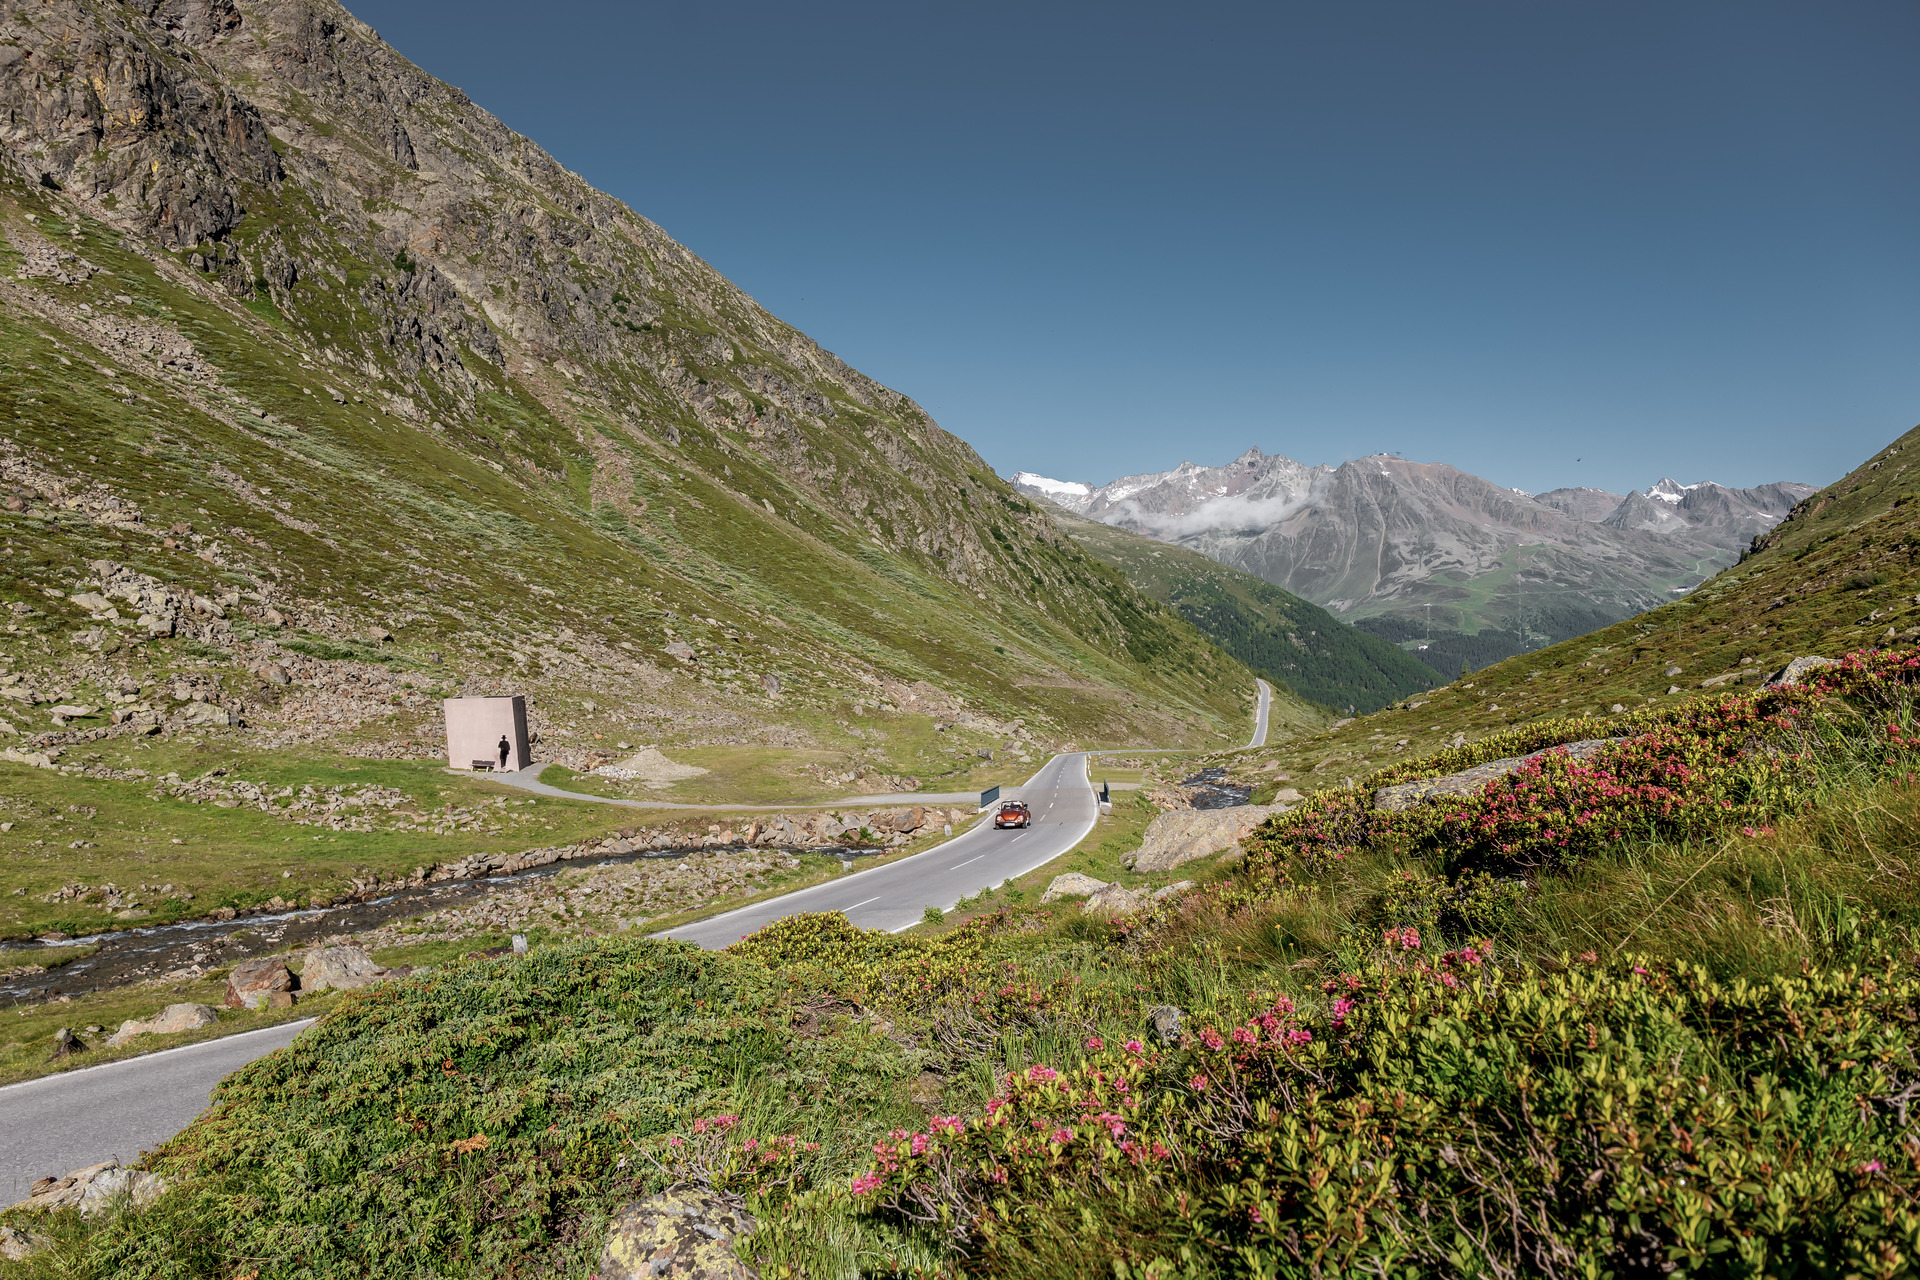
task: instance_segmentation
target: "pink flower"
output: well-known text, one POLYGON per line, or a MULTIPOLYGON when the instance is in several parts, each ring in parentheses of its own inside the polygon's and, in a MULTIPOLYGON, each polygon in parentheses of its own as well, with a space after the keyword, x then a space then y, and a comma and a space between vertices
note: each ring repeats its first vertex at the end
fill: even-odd
POLYGON ((1190 1084, 1192 1088, 1198 1091, 1205 1091, 1209 1086, 1209 1082, 1207 1077, 1203 1074, 1196 1073, 1190 1080, 1190 1084))
POLYGON ((942 1132, 957 1136, 963 1132, 965 1122, 960 1116, 935 1116, 930 1123, 930 1129, 937 1133, 942 1132))
POLYGON ((1141 1042, 1136 1039, 1129 1039, 1122 1048, 1128 1053, 1138 1055, 1144 1053, 1144 1048, 1141 1042))
POLYGON ((880 1174, 871 1172, 853 1180, 850 1187, 851 1193, 857 1196, 862 1196, 870 1193, 878 1188, 884 1181, 880 1174))
POLYGON ((1312 1041, 1311 1033, 1303 1029, 1295 1028, 1288 1033, 1288 1041, 1295 1046, 1302 1046, 1312 1041))
POLYGON ((1064 1146, 1070 1143, 1074 1136, 1072 1132, 1065 1128, 1058 1128, 1050 1136, 1050 1140, 1053 1144, 1064 1146))
POLYGON ((1091 1036, 1086 1042, 1086 1048, 1092 1051, 1099 1051, 1104 1047, 1104 1043, 1101 1037, 1097 1036, 1091 1036))
POLYGON ((1334 1020, 1339 1021, 1344 1019, 1354 1006, 1352 1001, 1344 997, 1338 997, 1332 1002, 1331 1011, 1334 1020))
POLYGON ((1245 1045, 1254 1045, 1258 1043, 1258 1037, 1256 1032, 1250 1028, 1242 1026, 1235 1028, 1231 1038, 1235 1043, 1245 1045))
POLYGON ((1201 1040, 1210 1050, 1218 1050, 1224 1047, 1225 1042, 1215 1030, 1210 1027, 1202 1031, 1201 1040))
POLYGON ((927 1135, 923 1133, 916 1133, 911 1140, 911 1152, 916 1156, 925 1154, 928 1142, 927 1135))
POLYGON ((1043 1065, 1035 1065, 1028 1070, 1026 1077, 1028 1081, 1033 1083, 1050 1082, 1057 1079, 1057 1072, 1051 1068, 1043 1065))
POLYGON ((1883 1172, 1884 1166, 1882 1162, 1876 1159, 1867 1162, 1859 1166, 1858 1172, 1865 1174, 1883 1172))

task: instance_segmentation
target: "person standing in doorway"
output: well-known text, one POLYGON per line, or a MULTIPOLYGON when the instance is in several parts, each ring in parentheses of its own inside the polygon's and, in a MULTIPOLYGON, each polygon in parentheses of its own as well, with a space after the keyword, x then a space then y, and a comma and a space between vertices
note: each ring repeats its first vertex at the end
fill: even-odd
POLYGON ((511 747, 508 737, 503 735, 498 744, 499 766, 503 771, 506 767, 511 753, 511 747))

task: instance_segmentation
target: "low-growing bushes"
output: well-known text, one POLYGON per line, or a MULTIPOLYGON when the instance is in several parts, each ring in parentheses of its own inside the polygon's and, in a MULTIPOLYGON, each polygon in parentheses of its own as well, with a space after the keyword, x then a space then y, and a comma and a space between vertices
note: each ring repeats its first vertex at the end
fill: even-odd
POLYGON ((1372 789, 1596 736, 1590 720, 1534 727, 1376 775, 1365 790, 1327 793, 1258 831, 1243 865, 1202 872, 1203 889, 1118 922, 1016 906, 927 937, 857 930, 838 915, 788 918, 718 954, 633 939, 549 949, 360 992, 292 1049, 231 1077, 213 1109, 153 1162, 176 1186, 154 1208, 88 1227, 66 1222, 44 1275, 156 1277, 587 1275, 606 1215, 624 1199, 683 1184, 735 1199, 762 1223, 743 1248, 768 1276, 938 1275, 1053 1276, 1897 1276, 1920 1272, 1920 980, 1914 936, 1920 797, 1909 770, 1916 657, 1871 653, 1816 673, 1810 683, 1628 717, 1618 743, 1581 761, 1550 755, 1476 794, 1397 813, 1372 808, 1372 789), (1659 923, 1670 908, 1691 920, 1684 934, 1659 923))
POLYGON ((1408 932, 1391 931, 1377 959, 1326 984, 1326 1006, 1309 1014, 1285 996, 1259 995, 1201 1022, 1174 1047, 1093 1042, 1079 1064, 1026 1068, 976 1117, 939 1117, 920 1130, 892 1133, 847 1191, 867 1214, 936 1228, 977 1253, 983 1271, 1023 1271, 1066 1231, 1089 1256, 1077 1271, 1129 1275, 1821 1275, 1898 1276, 1920 1265, 1920 1135, 1912 1109, 1920 1091, 1915 1045, 1920 983, 1893 968, 1825 971, 1763 984, 1719 984, 1693 968, 1586 960, 1555 971, 1505 970, 1481 947, 1428 957, 1408 932), (1086 1213, 1131 1219, 1081 1229, 1086 1213))
POLYGON ((368 988, 278 1054, 249 1065, 223 1083, 211 1110, 151 1163, 180 1187, 157 1211, 193 1230, 155 1230, 151 1214, 121 1216, 91 1236, 71 1272, 108 1277, 232 1276, 256 1267, 262 1276, 490 1276, 579 1271, 597 1250, 598 1228, 618 1202, 663 1184, 664 1175, 641 1155, 651 1140, 686 1130, 695 1116, 724 1112, 750 1117, 741 1136, 800 1130, 787 1160, 849 1161, 867 1137, 915 1114, 903 1104, 912 1062, 899 1045, 857 1023, 831 1036, 802 1034, 789 986, 766 966, 673 943, 611 940, 537 951, 527 957, 455 966, 431 977, 368 988))
POLYGON ((1294 867, 1316 870, 1361 850, 1441 855, 1450 871, 1530 869, 1563 865, 1628 838, 1681 839, 1736 827, 1760 825, 1805 806, 1842 785, 1853 786, 1908 769, 1918 739, 1912 711, 1920 654, 1901 652, 1865 652, 1813 673, 1805 683, 1628 716, 1612 725, 1617 740, 1581 760, 1551 747, 1596 735, 1595 722, 1582 718, 1534 725, 1375 774, 1361 789, 1321 791, 1291 812, 1271 818, 1246 844, 1271 878, 1285 878, 1294 867), (1374 807, 1377 788, 1545 750, 1473 795, 1435 799, 1402 811, 1374 807))

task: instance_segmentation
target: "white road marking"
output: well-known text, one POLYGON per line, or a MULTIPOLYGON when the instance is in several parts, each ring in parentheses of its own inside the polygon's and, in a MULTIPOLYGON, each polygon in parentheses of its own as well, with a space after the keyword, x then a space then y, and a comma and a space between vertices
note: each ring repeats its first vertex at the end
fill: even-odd
POLYGON ((986 856, 984 853, 967 860, 960 864, 956 864, 948 869, 951 870, 956 870, 969 864, 974 861, 977 861, 986 856))
POLYGON ((849 911, 878 900, 880 895, 876 896, 850 906, 836 909, 842 911, 849 911))

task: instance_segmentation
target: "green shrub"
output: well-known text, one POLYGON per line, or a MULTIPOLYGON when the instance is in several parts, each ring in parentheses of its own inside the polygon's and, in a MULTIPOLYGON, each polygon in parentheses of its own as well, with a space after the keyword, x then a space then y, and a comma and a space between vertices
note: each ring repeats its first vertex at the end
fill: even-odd
POLYGON ((876 1131, 911 1112, 895 1110, 909 1068, 898 1045, 855 1024, 832 1036, 799 1036, 789 984, 762 965, 672 942, 609 940, 452 967, 428 977, 367 988, 280 1052, 227 1077, 209 1112, 149 1162, 179 1185, 160 1212, 198 1225, 191 1231, 154 1231, 150 1214, 113 1219, 89 1239, 79 1273, 104 1277, 229 1276, 254 1267, 272 1276, 497 1276, 581 1263, 616 1204, 664 1184, 666 1175, 641 1156, 642 1148, 718 1111, 749 1117, 741 1132, 776 1137, 799 1097, 823 1128, 794 1139, 822 1144, 792 1157, 843 1161, 876 1131))
POLYGON ((1920 984, 1895 969, 1817 971, 1764 984, 1717 984, 1700 971, 1639 960, 1509 972, 1478 947, 1431 956, 1394 938, 1388 951, 1326 985, 1327 1007, 1314 1014, 1271 994, 1194 1019, 1177 1048, 1100 1044, 1077 1066, 1031 1065, 976 1117, 937 1117, 926 1129, 893 1134, 847 1191, 875 1219, 936 1229, 966 1244, 978 1273, 1031 1272, 1065 1234, 1123 1276, 1306 1275, 1907 1275, 1920 1255, 1920 1130, 1909 1108, 1920 1087, 1914 1020, 1920 984))

